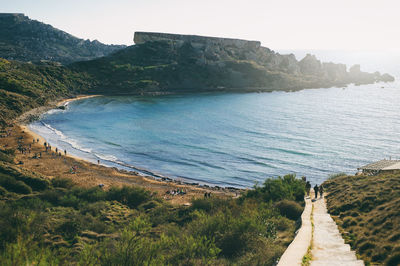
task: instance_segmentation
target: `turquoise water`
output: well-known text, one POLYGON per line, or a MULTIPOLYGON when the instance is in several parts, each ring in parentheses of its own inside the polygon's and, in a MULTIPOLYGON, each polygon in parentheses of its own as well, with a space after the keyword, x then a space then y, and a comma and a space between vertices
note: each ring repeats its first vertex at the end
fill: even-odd
POLYGON ((400 85, 395 83, 342 88, 314 89, 288 93, 284 92, 237 94, 208 94, 143 97, 132 96, 114 97, 99 97, 71 102, 65 111, 53 110, 44 115, 42 120, 30 125, 33 130, 45 137, 52 145, 65 149, 70 153, 96 162, 99 158, 102 164, 128 169, 142 169, 145 174, 151 173, 189 181, 223 186, 250 187, 266 178, 291 173, 306 177, 314 183, 320 183, 333 173, 342 172, 354 174, 359 166, 379 159, 400 157, 400 85))

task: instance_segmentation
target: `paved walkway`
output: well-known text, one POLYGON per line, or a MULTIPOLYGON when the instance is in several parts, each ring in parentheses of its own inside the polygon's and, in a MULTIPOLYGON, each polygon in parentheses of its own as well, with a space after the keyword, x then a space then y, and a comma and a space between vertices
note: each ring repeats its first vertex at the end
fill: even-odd
POLYGON ((351 266, 356 265, 364 265, 363 260, 357 260, 354 250, 352 252, 349 245, 345 243, 334 221, 328 213, 324 199, 320 198, 313 203, 314 207, 313 217, 314 225, 313 247, 311 251, 312 257, 311 265, 335 266, 336 265, 340 266, 347 265, 351 266))
POLYGON ((305 208, 303 212, 301 217, 302 221, 302 225, 299 230, 295 238, 284 253, 280 259, 278 266, 292 266, 301 265, 302 259, 306 253, 311 241, 312 231, 311 220, 310 220, 312 208, 312 204, 310 198, 305 199, 306 203, 305 208))
POLYGON ((302 264, 302 260, 307 251, 312 239, 312 235, 311 216, 312 206, 314 206, 313 216, 314 228, 312 248, 311 252, 312 258, 310 265, 313 266, 359 266, 364 265, 363 261, 356 258, 355 252, 351 250, 349 245, 345 243, 338 229, 336 224, 328 213, 324 199, 319 198, 313 202, 308 198, 306 201, 306 205, 302 217, 302 225, 293 241, 282 256, 277 266, 294 266, 302 264))

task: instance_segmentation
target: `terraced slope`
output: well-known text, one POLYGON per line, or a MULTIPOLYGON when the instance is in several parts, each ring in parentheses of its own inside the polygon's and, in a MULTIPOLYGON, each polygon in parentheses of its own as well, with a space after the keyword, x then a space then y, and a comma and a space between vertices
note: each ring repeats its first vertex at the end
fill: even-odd
POLYGON ((369 176, 339 176, 326 181, 324 184, 329 193, 327 197, 327 204, 328 210, 337 223, 344 238, 366 263, 384 263, 387 265, 400 265, 400 174, 385 174, 387 175, 369 176))

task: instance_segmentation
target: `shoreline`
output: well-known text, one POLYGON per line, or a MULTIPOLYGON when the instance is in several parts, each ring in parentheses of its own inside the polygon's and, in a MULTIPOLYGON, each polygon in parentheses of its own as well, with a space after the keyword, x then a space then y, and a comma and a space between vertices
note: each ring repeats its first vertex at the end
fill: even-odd
POLYGON ((77 95, 76 97, 72 98, 68 98, 60 100, 55 100, 50 102, 43 106, 37 107, 25 112, 15 119, 14 118, 14 123, 18 124, 19 125, 26 125, 35 120, 38 120, 40 116, 50 110, 58 108, 60 106, 66 105, 67 103, 72 102, 77 100, 90 98, 102 96, 103 95, 77 95))
MULTIPOLYGON (((57 108, 60 106, 64 106, 74 101, 102 96, 103 95, 79 95, 73 98, 67 98, 62 100, 54 101, 45 106, 35 108, 23 114, 16 119, 16 123, 23 131, 28 133, 30 136, 39 140, 38 144, 44 145, 44 143, 47 140, 42 136, 35 132, 30 129, 28 124, 33 122, 25 119, 28 112, 30 116, 31 115, 35 115, 39 117, 45 113, 49 111, 57 108)), ((83 158, 69 154, 65 155, 66 156, 72 158, 76 160, 82 160, 91 163, 83 158)))
POLYGON ((40 173, 50 179, 59 176, 70 178, 76 183, 81 186, 97 186, 101 184, 107 189, 113 186, 134 185, 147 189, 158 194, 173 204, 189 204, 191 198, 202 198, 204 194, 210 192, 221 197, 237 197, 247 189, 229 187, 225 187, 206 185, 201 185, 195 182, 191 183, 173 179, 168 177, 161 177, 157 178, 149 175, 142 175, 135 171, 130 171, 93 163, 82 158, 68 154, 60 156, 54 156, 53 152, 46 153, 44 147, 45 138, 34 132, 28 127, 28 123, 31 122, 28 118, 33 115, 39 116, 48 111, 76 100, 101 96, 102 95, 81 95, 74 98, 69 98, 54 102, 48 105, 33 109, 23 114, 15 120, 12 135, 9 137, 0 139, 0 143, 3 148, 5 142, 11 144, 12 148, 17 148, 17 139, 22 137, 24 144, 32 147, 32 153, 28 154, 21 154, 16 151, 16 162, 23 161, 22 167, 26 169, 40 173), (173 196, 168 192, 185 190, 186 194, 173 196), (42 159, 33 159, 33 154, 38 151, 42 153, 42 159), (77 166, 78 170, 75 175, 70 173, 71 166, 77 166), (32 143, 33 139, 39 139, 39 142, 32 143), (38 161, 44 162, 38 164, 38 161))

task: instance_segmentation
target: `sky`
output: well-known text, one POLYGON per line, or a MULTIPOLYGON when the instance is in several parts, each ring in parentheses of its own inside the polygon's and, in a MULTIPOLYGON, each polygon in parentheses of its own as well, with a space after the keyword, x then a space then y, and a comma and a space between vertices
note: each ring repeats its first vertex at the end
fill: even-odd
POLYGON ((17 12, 24 13, 31 18, 51 25, 80 38, 100 41, 109 44, 133 44, 133 35, 135 31, 149 31, 236 38, 261 41, 262 45, 274 49, 313 49, 336 50, 359 50, 400 51, 400 1, 388 0, 373 1, 367 0, 250 0, 243 1, 225 0, 129 0, 70 0, 66 1, 48 0, 0 0, 0 12, 17 12))

